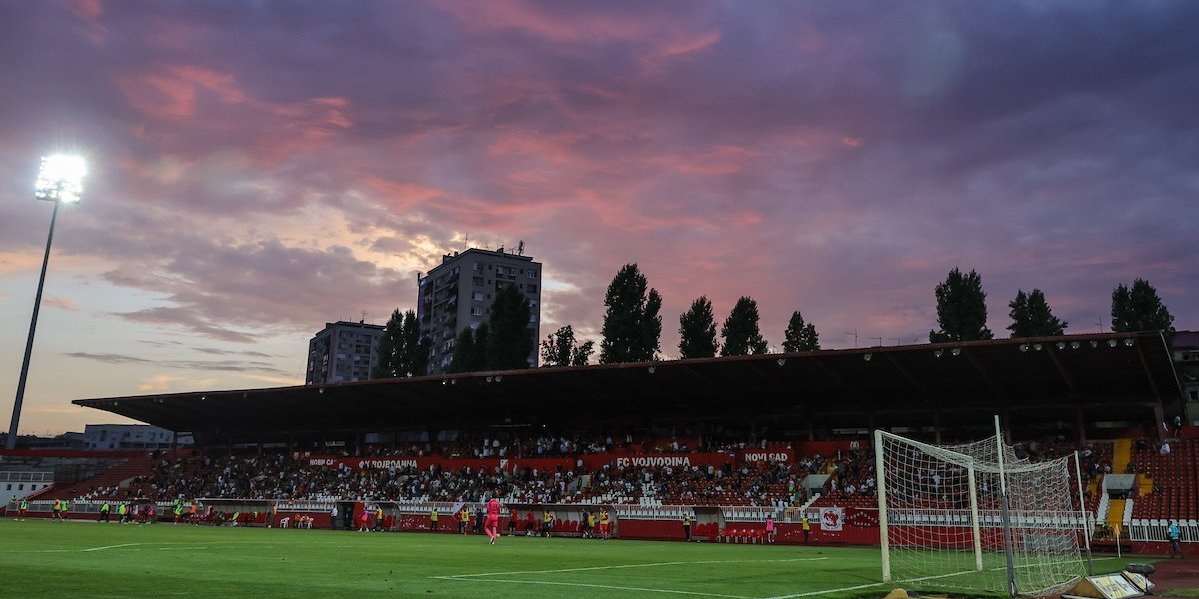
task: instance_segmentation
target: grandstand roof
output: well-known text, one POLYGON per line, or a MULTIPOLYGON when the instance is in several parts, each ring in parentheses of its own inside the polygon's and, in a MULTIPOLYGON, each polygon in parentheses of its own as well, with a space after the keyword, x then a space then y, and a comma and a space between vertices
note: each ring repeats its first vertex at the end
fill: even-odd
POLYGON ((471 373, 333 384, 82 399, 71 403, 103 410, 173 430, 229 437, 303 431, 391 431, 477 420, 517 422, 604 418, 610 422, 644 423, 659 420, 719 420, 738 415, 768 422, 786 418, 826 429, 926 422, 934 412, 937 426, 952 426, 955 420, 999 412, 1023 418, 1054 418, 1073 424, 1080 405, 1089 420, 1151 421, 1163 404, 1181 396, 1170 352, 1158 332, 1096 334, 865 348, 751 356, 471 373))

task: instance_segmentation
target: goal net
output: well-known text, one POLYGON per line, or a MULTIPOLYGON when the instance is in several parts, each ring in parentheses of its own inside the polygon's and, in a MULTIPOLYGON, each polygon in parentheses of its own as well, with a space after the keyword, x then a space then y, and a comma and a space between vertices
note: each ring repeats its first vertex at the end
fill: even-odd
POLYGON ((884 580, 904 584, 913 589, 958 590, 1030 596, 1041 596, 1063 591, 1087 572, 1080 547, 1080 537, 1086 539, 1086 517, 1078 500, 1077 482, 1071 479, 1075 464, 1071 457, 1033 463, 1017 458, 1012 448, 997 437, 968 444, 933 446, 881 431, 875 433, 880 521, 884 580))

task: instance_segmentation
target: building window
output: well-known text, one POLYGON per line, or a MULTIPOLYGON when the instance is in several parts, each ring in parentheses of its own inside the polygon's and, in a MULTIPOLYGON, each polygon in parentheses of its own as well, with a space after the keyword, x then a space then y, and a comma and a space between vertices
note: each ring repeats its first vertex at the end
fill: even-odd
POLYGON ((537 315, 536 313, 532 313, 531 315, 530 313, 529 323, 533 323, 537 322, 537 315))
POLYGON ((509 275, 514 276, 517 274, 516 268, 514 267, 509 267, 509 275))
POLYGON ((1199 390, 1192 390, 1189 392, 1191 401, 1199 401, 1199 390))
POLYGON ((527 277, 530 279, 536 279, 537 274, 535 270, 531 269, 527 271, 527 277))
POLYGON ((471 312, 472 316, 481 316, 483 315, 483 311, 482 307, 472 307, 471 312))
POLYGON ((472 300, 475 301, 483 301, 485 295, 481 292, 477 291, 472 293, 472 300))

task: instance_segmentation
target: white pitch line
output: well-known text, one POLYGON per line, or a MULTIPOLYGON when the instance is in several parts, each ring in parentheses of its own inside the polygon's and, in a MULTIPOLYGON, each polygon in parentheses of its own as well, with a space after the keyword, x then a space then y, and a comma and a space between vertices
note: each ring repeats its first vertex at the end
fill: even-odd
POLYGON ((751 597, 710 593, 678 590, 618 586, 595 584, 563 582, 501 579, 474 579, 447 577, 431 577, 436 579, 453 580, 467 582, 530 584, 578 587, 595 588, 613 590, 650 592, 726 598, 727 599, 756 599, 751 597))
POLYGON ((802 593, 771 597, 766 599, 791 599, 801 597, 814 596, 840 592, 868 588, 893 584, 897 585, 901 584, 949 577, 976 572, 975 570, 964 571, 911 579, 900 581, 872 583, 841 588, 812 591, 802 593))
MULTIPOLYGON (((976 570, 970 570, 958 572, 917 578, 898 581, 873 583, 840 588, 815 591, 765 598, 768 599, 792 599, 803 597, 815 596, 887 585, 901 585, 906 583, 917 582, 950 577, 977 572, 976 570)), ((1006 566, 1002 567, 992 568, 988 571, 994 571, 1005 570, 1006 566)), ((1095 559, 1094 561, 1112 559, 1117 559, 1113 557, 1104 557, 1095 559)), ((1015 567, 1032 567, 1031 563, 1015 567)))
POLYGON ((117 548, 135 546, 142 545, 145 543, 125 543, 127 544, 122 544, 89 548, 80 550, 80 551, 85 552, 91 552, 117 548))
POLYGON ((562 569, 530 571, 513 571, 439 576, 432 578, 453 579, 461 579, 492 576, 500 576, 534 574, 546 574, 602 570, 652 567, 678 565, 697 565, 721 563, 746 563, 814 561, 827 560, 827 557, 817 557, 813 558, 798 558, 755 560, 718 560, 665 562, 600 566, 562 569))

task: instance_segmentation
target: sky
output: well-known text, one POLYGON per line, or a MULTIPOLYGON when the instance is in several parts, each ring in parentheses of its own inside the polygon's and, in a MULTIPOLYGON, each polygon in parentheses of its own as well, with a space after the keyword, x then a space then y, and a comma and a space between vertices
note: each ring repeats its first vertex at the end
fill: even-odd
POLYGON ((1195 252, 1199 182, 1199 3, 1188 1, 654 1, 478 0, 347 2, 0 0, 0 413, 11 413, 52 205, 31 198, 40 155, 81 152, 90 164, 82 202, 59 212, 21 424, 22 433, 49 434, 122 419, 68 404, 78 398, 303 384, 308 339, 330 321, 363 319, 382 325, 393 309, 415 308, 417 274, 435 266, 446 251, 518 245, 544 265, 541 337, 568 323, 584 338, 599 339, 605 288, 622 265, 635 262, 664 297, 662 354, 677 356, 678 317, 700 294, 711 298, 719 322, 742 294, 759 302, 763 334, 776 350, 793 310, 815 324, 824 348, 922 343, 936 324, 934 288, 955 267, 981 274, 993 332, 1005 338, 1009 303, 1019 289, 1040 288, 1072 334, 1109 329, 1112 288, 1142 276, 1155 286, 1181 329, 1199 328, 1199 260, 1195 252))

